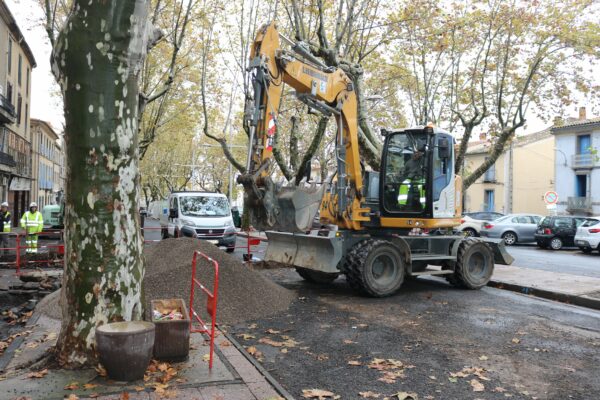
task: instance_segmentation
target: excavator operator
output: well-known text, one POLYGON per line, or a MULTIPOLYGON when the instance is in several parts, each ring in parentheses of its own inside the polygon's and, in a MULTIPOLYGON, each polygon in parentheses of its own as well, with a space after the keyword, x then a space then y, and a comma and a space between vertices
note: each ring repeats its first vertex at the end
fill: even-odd
POLYGON ((426 202, 426 189, 425 182, 426 178, 425 163, 425 149, 423 145, 413 151, 408 148, 403 151, 406 161, 404 166, 398 174, 400 185, 398 195, 398 206, 401 210, 409 212, 421 212, 426 202))

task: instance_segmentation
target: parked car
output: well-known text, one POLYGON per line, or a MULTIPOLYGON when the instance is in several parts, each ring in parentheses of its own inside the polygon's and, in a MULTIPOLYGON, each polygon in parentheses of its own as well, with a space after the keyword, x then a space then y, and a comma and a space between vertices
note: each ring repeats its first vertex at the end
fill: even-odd
POLYGON ((577 228, 576 234, 574 239, 577 246, 585 253, 590 253, 596 248, 600 254, 600 216, 596 216, 589 219, 577 228))
POLYGON ((457 231, 462 232, 467 236, 479 236, 481 228, 483 223, 487 221, 492 221, 501 217, 505 215, 504 214, 493 212, 472 212, 470 213, 465 213, 461 219, 461 224, 456 229, 457 231))
POLYGON ((538 246, 545 249, 549 247, 554 250, 558 250, 566 246, 575 246, 575 235, 578 227, 582 226, 585 222, 593 219, 588 217, 566 216, 546 216, 539 224, 535 237, 538 246))
POLYGON ((484 223, 480 233, 483 237, 503 239, 505 244, 508 246, 518 243, 535 242, 535 235, 538 223, 544 217, 534 214, 510 214, 496 220, 484 223))
POLYGON ((168 200, 168 213, 161 214, 159 219, 161 225, 163 238, 172 237, 192 237, 205 240, 218 246, 227 248, 227 252, 235 251, 236 231, 228 200, 225 195, 218 193, 184 191, 170 193, 168 200))

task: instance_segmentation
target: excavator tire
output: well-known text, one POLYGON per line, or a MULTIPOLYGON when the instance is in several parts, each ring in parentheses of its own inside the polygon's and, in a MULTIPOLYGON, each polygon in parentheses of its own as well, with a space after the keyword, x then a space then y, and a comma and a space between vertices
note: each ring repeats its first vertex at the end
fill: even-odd
POLYGON ((332 282, 338 278, 339 274, 333 273, 328 273, 312 270, 305 268, 296 268, 297 273, 304 279, 309 282, 320 284, 327 284, 332 282))
POLYGON ((348 253, 345 258, 342 268, 343 273, 345 273, 347 281, 352 288, 372 297, 384 297, 392 295, 398 291, 404 281, 406 272, 404 260, 398 248, 388 241, 379 239, 367 239, 355 245, 348 253))
POLYGON ((494 267, 494 257, 493 252, 489 245, 479 239, 471 237, 465 237, 460 245, 458 252, 454 273, 447 276, 447 280, 453 285, 457 287, 474 290, 479 289, 487 285, 493 273, 494 267))

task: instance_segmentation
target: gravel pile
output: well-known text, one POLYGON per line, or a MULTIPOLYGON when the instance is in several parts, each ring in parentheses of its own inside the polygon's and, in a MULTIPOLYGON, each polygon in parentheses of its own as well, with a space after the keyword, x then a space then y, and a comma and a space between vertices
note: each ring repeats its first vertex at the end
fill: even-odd
MULTIPOLYGON (((194 251, 199 250, 219 262, 219 281, 217 319, 218 324, 233 324, 266 317, 287 309, 296 296, 294 292, 279 286, 261 274, 243 265, 240 260, 209 243, 190 238, 180 238, 176 239, 167 239, 145 248, 146 272, 144 285, 146 312, 146 320, 151 318, 150 300, 180 298, 188 305, 191 285, 191 263, 194 251)), ((61 312, 59 304, 60 289, 44 298, 38 305, 37 311, 56 319, 61 319, 61 312)), ((208 288, 212 291, 213 279, 212 268, 206 261, 199 259, 196 277, 208 288)), ((197 286, 196 291, 195 309, 208 322, 206 311, 206 296, 201 293, 197 286)))
MULTIPOLYGON (((147 317, 150 310, 150 300, 155 299, 182 298, 188 304, 191 284, 191 261, 195 250, 199 250, 219 262, 219 283, 217 317, 217 322, 221 324, 232 324, 265 317, 287 309, 296 296, 294 292, 279 286, 261 274, 243 265, 240 260, 209 243, 190 238, 180 238, 176 239, 167 239, 145 248, 146 268, 145 289, 147 317)), ((212 267, 205 261, 198 261, 197 278, 212 291, 213 279, 212 267)), ((206 317, 206 297, 197 293, 194 309, 201 313, 202 317, 206 317)))

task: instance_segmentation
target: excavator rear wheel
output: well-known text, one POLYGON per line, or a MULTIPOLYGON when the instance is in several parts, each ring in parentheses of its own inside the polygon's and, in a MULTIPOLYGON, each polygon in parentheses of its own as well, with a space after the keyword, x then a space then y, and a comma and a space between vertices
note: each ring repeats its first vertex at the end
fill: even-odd
POLYGON ((386 240, 374 239, 367 239, 355 245, 346 256, 342 269, 350 286, 354 289, 373 297, 382 297, 389 296, 397 292, 404 281, 405 275, 405 263, 400 252, 396 246, 386 240))
POLYGON ((447 275, 447 280, 455 286, 468 289, 479 289, 487 285, 493 273, 494 265, 494 257, 493 252, 489 245, 479 239, 471 237, 463 239, 458 251, 454 274, 447 275))
POLYGON ((325 284, 333 282, 334 280, 338 278, 339 274, 333 273, 328 273, 312 270, 305 268, 296 268, 297 273, 305 280, 314 283, 321 284, 325 284))

